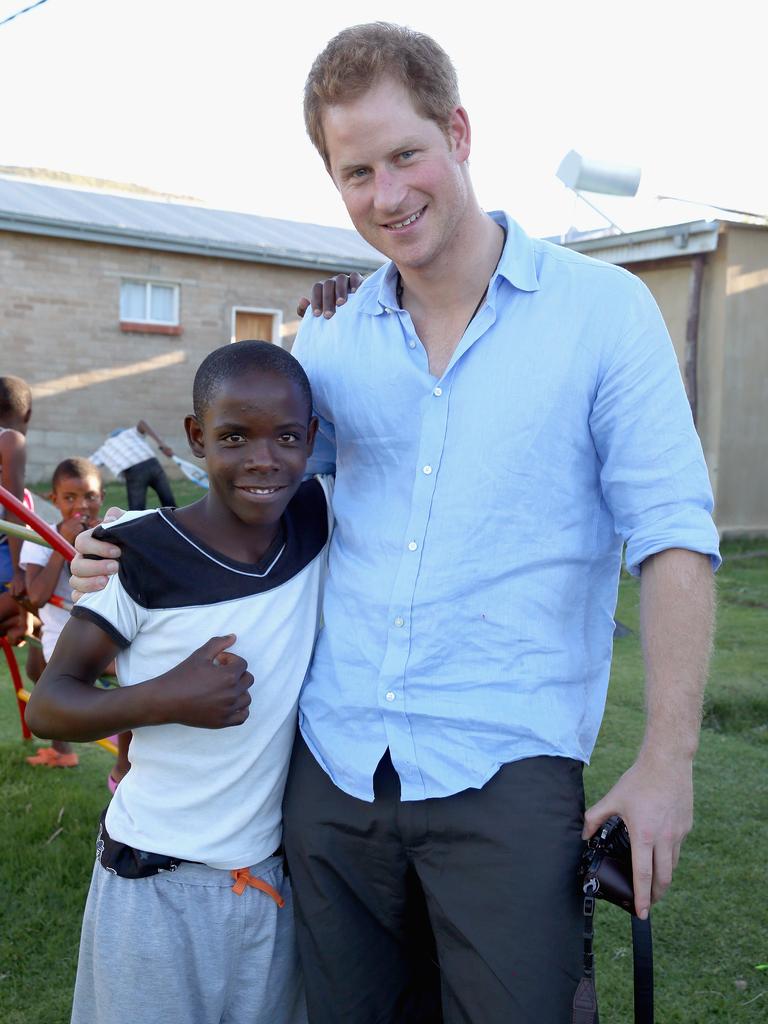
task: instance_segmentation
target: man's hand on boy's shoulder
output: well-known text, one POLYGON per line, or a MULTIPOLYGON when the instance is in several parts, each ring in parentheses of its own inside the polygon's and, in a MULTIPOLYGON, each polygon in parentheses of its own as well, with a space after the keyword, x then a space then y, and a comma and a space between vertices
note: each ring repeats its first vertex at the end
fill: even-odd
MULTIPOLYGON (((73 599, 76 601, 82 593, 94 592, 104 589, 107 583, 108 576, 118 571, 118 562, 112 560, 120 558, 120 550, 116 545, 93 538, 93 528, 78 533, 73 541, 77 554, 71 564, 70 586, 73 590, 73 599)), ((120 518, 124 514, 124 510, 112 506, 107 511, 102 522, 106 524, 120 518)))
POLYGON ((248 718, 251 701, 249 690, 254 680, 244 659, 228 650, 237 639, 233 634, 225 637, 213 637, 177 666, 152 681, 154 699, 160 709, 159 720, 198 728, 217 729, 240 725, 248 718))

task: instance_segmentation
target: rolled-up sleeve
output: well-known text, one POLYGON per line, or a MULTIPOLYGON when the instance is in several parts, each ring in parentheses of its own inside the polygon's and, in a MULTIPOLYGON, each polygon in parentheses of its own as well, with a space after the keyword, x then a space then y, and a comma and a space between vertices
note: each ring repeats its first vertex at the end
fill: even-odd
POLYGON ((713 498, 705 460, 686 397, 674 349, 658 307, 645 285, 635 277, 627 284, 632 290, 625 327, 612 351, 607 351, 600 371, 590 421, 592 435, 602 465, 600 477, 603 496, 614 517, 615 526, 626 545, 626 568, 634 575, 639 575, 641 562, 651 555, 670 548, 682 548, 709 555, 714 571, 720 566, 718 534, 712 518, 713 498))

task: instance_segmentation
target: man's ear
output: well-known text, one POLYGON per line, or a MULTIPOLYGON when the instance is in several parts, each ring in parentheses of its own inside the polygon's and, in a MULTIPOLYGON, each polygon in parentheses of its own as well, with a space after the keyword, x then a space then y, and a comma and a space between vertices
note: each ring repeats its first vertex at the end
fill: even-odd
POLYGON ((184 426, 189 446, 193 454, 199 458, 204 458, 205 454, 204 439, 202 426, 193 414, 189 414, 185 417, 184 426))
POLYGON ((457 163, 464 163, 469 157, 471 149, 471 127, 467 112, 463 107, 459 106, 454 111, 450 119, 448 127, 448 136, 450 140, 452 150, 456 154, 457 163))

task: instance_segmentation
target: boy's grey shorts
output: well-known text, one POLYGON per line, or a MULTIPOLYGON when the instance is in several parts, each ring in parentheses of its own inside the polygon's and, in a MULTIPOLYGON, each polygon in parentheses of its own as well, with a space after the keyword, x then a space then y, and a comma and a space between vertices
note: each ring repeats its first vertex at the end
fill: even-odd
POLYGON ((304 994, 294 937, 292 900, 289 881, 284 877, 281 858, 276 856, 250 868, 250 873, 275 888, 286 902, 281 909, 267 893, 248 886, 240 897, 233 892, 230 872, 183 862, 176 871, 129 880, 106 871, 96 860, 84 916, 71 1024, 306 1024, 304 994))

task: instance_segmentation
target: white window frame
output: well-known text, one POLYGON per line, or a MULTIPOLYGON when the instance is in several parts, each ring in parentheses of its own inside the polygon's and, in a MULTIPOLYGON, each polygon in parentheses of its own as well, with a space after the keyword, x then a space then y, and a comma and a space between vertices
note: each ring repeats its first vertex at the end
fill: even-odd
POLYGON ((237 313, 252 313, 272 316, 272 335, 271 342, 279 347, 283 347, 282 331, 283 315, 282 310, 274 308, 243 306, 233 306, 231 312, 231 324, 230 343, 236 343, 236 317, 237 313))
POLYGON ((137 278, 121 277, 120 288, 120 323, 136 323, 161 326, 180 326, 180 286, 177 282, 148 278, 137 278), (126 319, 122 315, 122 284, 139 284, 145 286, 145 293, 144 310, 146 315, 151 309, 151 290, 154 285, 173 289, 173 320, 158 320, 147 317, 126 319))

